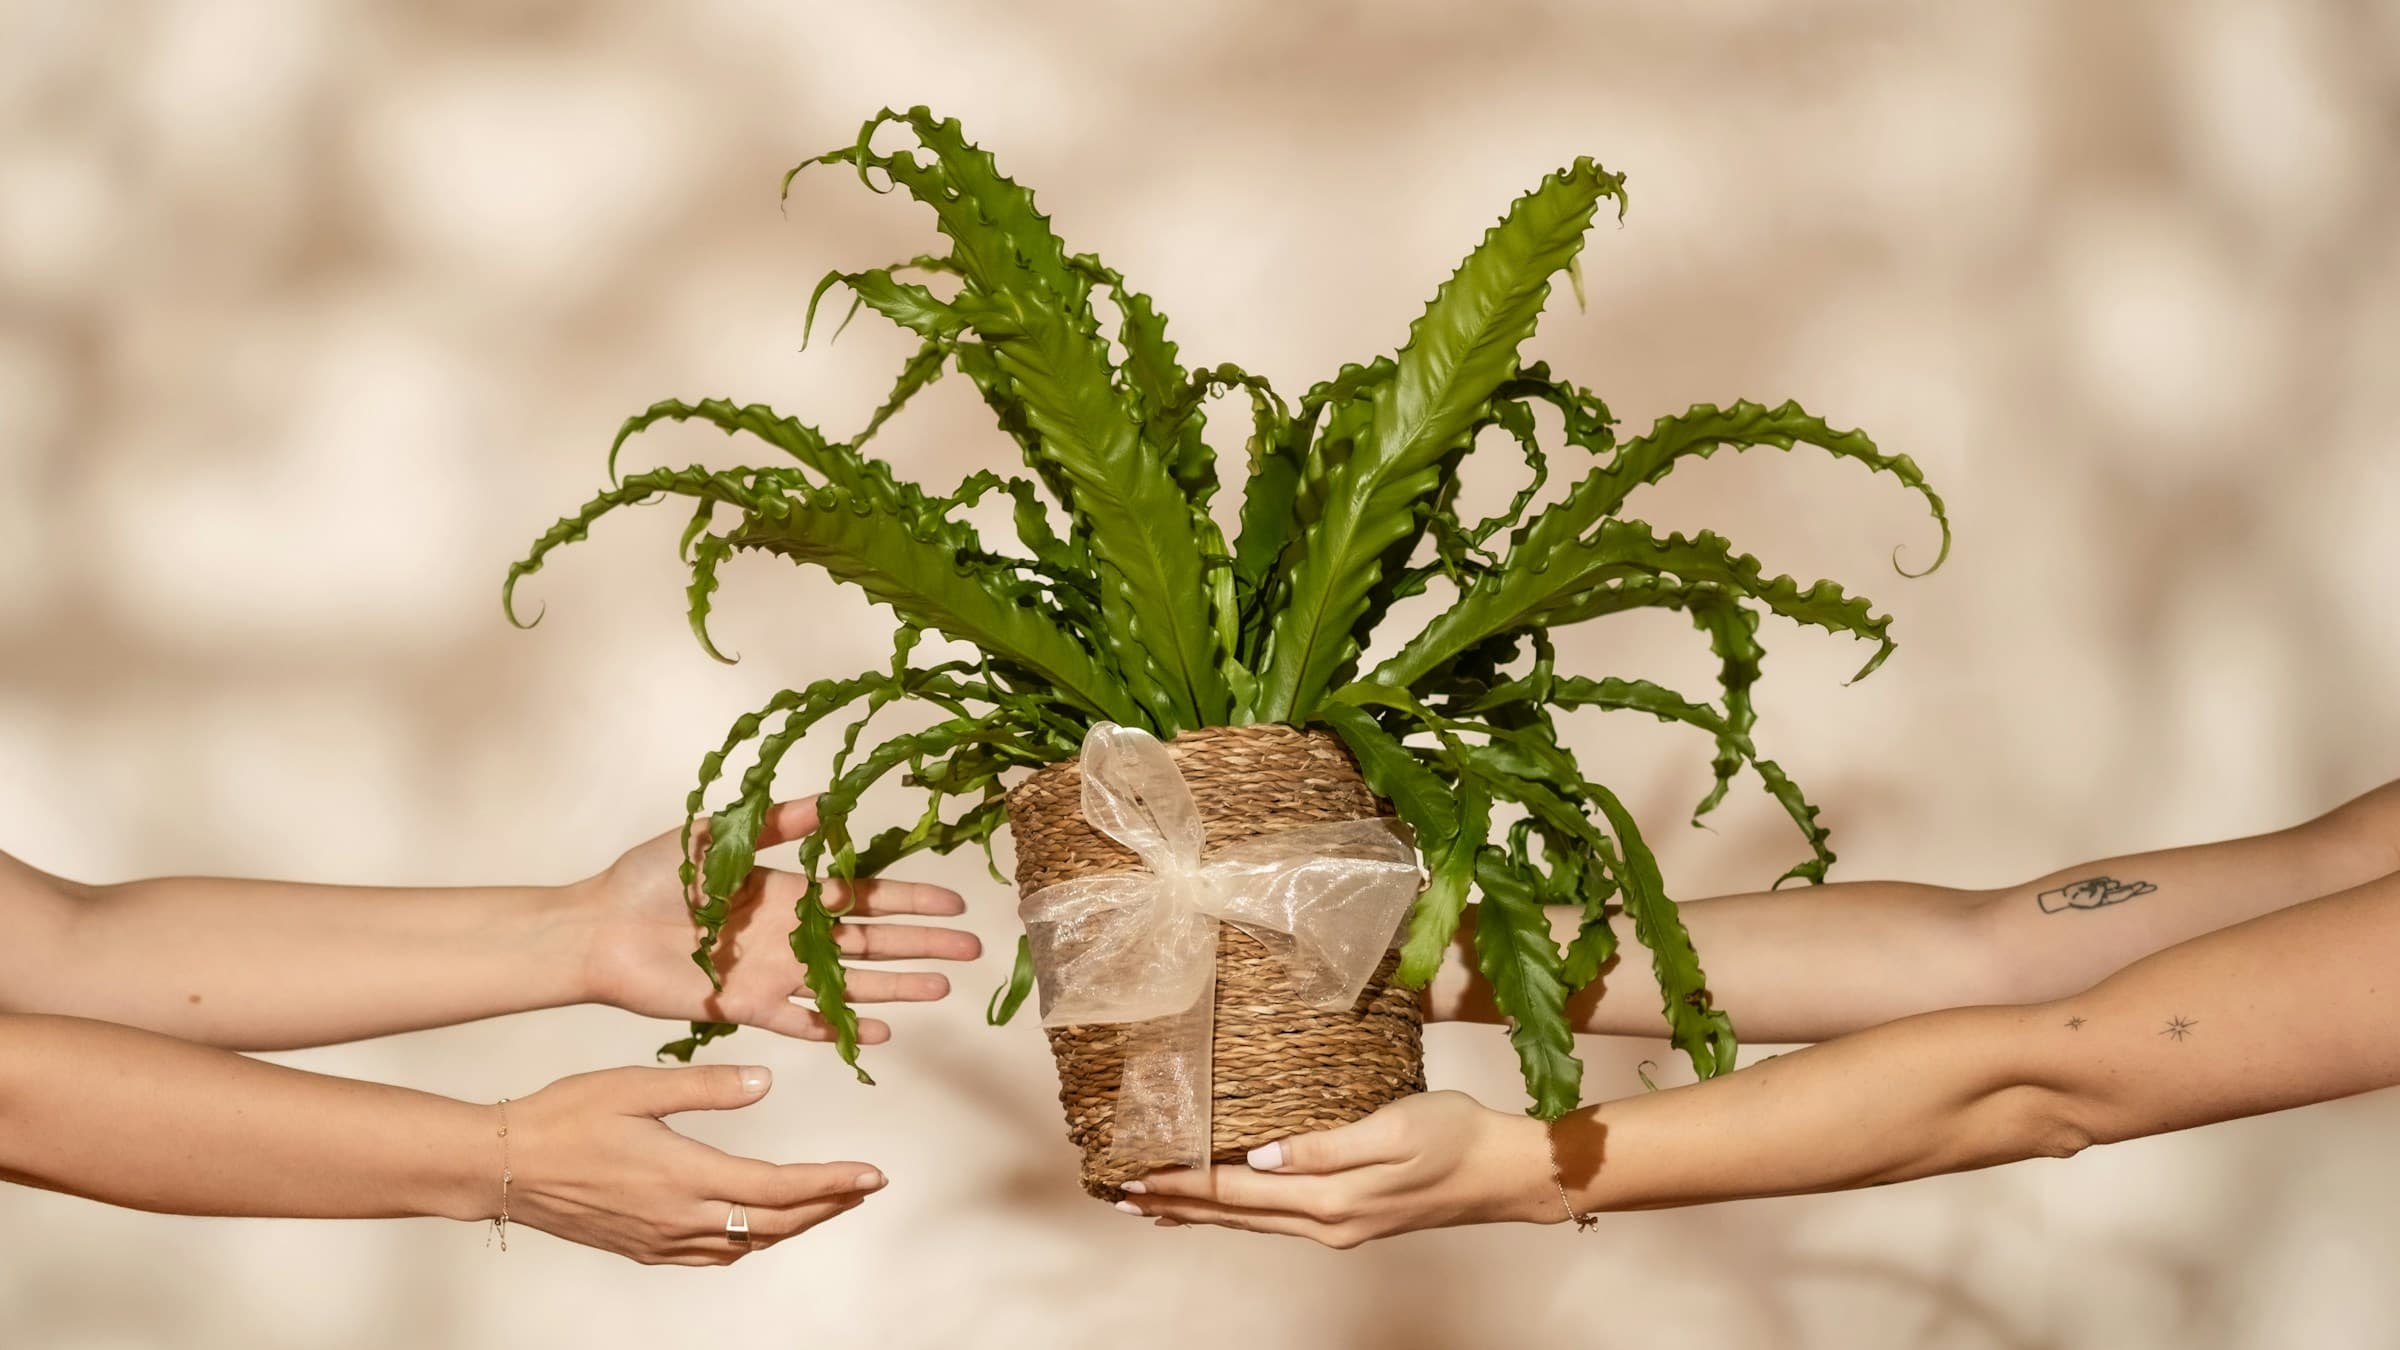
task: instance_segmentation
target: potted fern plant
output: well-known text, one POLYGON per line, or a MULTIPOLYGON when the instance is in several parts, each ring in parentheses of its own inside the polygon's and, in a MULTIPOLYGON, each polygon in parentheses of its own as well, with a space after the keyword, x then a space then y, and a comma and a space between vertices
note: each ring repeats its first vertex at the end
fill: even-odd
MULTIPOLYGON (((1344 368, 1293 400, 1233 364, 1187 369, 1155 305, 1094 256, 1069 252, 1028 193, 948 121, 920 108, 872 117, 853 142, 796 167, 837 164, 932 211, 948 251, 823 279, 808 313, 835 287, 921 340, 887 399, 857 434, 837 439, 762 405, 665 400, 626 421, 608 455, 612 486, 545 533, 506 578, 509 616, 517 583, 619 506, 685 498, 689 622, 704 651, 719 566, 737 551, 763 551, 822 568, 893 610, 897 631, 888 667, 790 688, 734 724, 687 798, 686 837, 705 818, 705 844, 686 868, 703 971, 752 856, 779 762, 809 732, 850 713, 801 863, 812 878, 790 938, 848 1063, 858 1051, 821 878, 869 876, 915 853, 982 846, 1012 821, 1026 900, 1172 869, 1095 811, 1172 794, 1198 856, 1249 857, 1280 834, 1397 819, 1409 843, 1398 908, 1375 911, 1366 960, 1330 1001, 1302 975, 1291 935, 1211 916, 1196 1017, 1047 1018, 1087 1188, 1098 1194, 1162 1162, 1230 1159, 1268 1138, 1356 1118, 1423 1083, 1415 998, 1476 902, 1475 953, 1505 1013, 1537 1116, 1575 1107, 1580 1077, 1564 1007, 1614 956, 1609 914, 1622 907, 1656 970, 1674 1043, 1704 1076, 1731 1068, 1737 1045, 1631 813, 1560 741, 1558 716, 1581 707, 1638 711, 1699 729, 1714 746, 1710 811, 1745 767, 1792 817, 1808 853, 1783 879, 1819 881, 1834 858, 1813 806, 1752 739, 1762 613, 1872 643, 1862 677, 1890 654, 1889 618, 1834 583, 1773 575, 1713 532, 1662 535, 1625 512, 1636 490, 1719 448, 1810 446, 1892 476, 1923 496, 1949 545, 1945 509, 1914 464, 1791 404, 1700 405, 1624 440, 1597 395, 1520 356, 1562 271, 1580 294, 1579 247, 1603 204, 1624 208, 1623 179, 1582 158, 1520 195, 1436 293, 1395 354, 1344 368), (981 469, 947 491, 905 480, 866 446, 915 393, 951 371, 973 384, 1026 470, 981 469), (1714 698, 1687 696, 1642 679, 1559 671, 1553 630, 1640 607, 1687 614, 1719 667, 1714 698), (774 453, 754 468, 616 471, 626 441, 661 421, 703 421, 774 453), (1175 1062, 1159 1028, 1202 1064, 1200 1158, 1123 1137, 1175 1062), (1468 520, 1457 507, 1463 462, 1497 442, 1525 458, 1532 482, 1495 516, 1468 520), (1222 475, 1204 418, 1219 395, 1247 402, 1250 420, 1229 537, 1216 509, 1222 475), (921 814, 869 834, 854 819, 863 793, 895 774, 925 797, 921 814), (1094 804, 1093 749, 1174 780, 1094 804), (1015 539, 995 546, 964 519, 967 508, 996 493, 1011 503, 1015 539), (878 739, 863 734, 878 710, 906 700, 935 710, 931 726, 878 739), (1438 587, 1451 601, 1413 632, 1380 632, 1395 603, 1438 587), (1578 461, 1563 496, 1533 510, 1550 469, 1541 421, 1578 461), (708 808, 730 755, 755 742, 753 760, 721 804, 708 808), (916 660, 925 631, 969 645, 972 659, 916 660), (1582 922, 1562 946, 1544 907, 1573 906, 1582 922), (895 125, 912 143, 886 152, 875 137, 895 125), (1369 667, 1361 654, 1380 635, 1392 653, 1369 667)), ((1113 942, 1139 971, 1151 956, 1086 914, 1045 950, 1053 967, 1113 942)), ((1059 978, 1024 947, 992 1020, 1059 978)), ((664 1053, 684 1057, 731 1026, 701 1023, 664 1053)))

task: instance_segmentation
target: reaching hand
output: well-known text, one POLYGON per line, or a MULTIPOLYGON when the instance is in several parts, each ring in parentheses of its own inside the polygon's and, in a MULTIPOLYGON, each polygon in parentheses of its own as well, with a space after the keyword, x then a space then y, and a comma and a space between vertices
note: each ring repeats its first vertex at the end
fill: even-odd
POLYGON ((779 1165, 731 1155, 677 1133, 659 1118, 681 1111, 745 1107, 764 1097, 771 1080, 765 1068, 713 1065, 681 1068, 619 1068, 565 1078, 508 1106, 509 1220, 646 1264, 724 1265, 854 1208, 885 1183, 880 1173, 862 1163, 779 1165), (726 1222, 736 1204, 745 1208, 750 1242, 729 1239, 726 1222))
POLYGON ((1408 1097, 1350 1125, 1267 1144, 1251 1152, 1249 1164, 1162 1172, 1126 1185, 1132 1196, 1118 1207, 1160 1220, 1160 1225, 1206 1224, 1308 1238, 1344 1250, 1376 1238, 1427 1228, 1491 1222, 1559 1222, 1566 1217, 1553 1182, 1546 1128, 1541 1121, 1491 1110, 1463 1093, 1444 1091, 1408 1097))
MULTIPOLYGON (((818 1013, 790 1001, 806 994, 803 968, 787 944, 795 903, 806 887, 805 877, 765 867, 756 868, 736 893, 714 959, 724 985, 716 992, 690 957, 696 935, 679 874, 679 831, 670 831, 637 846, 584 886, 598 914, 587 974, 595 1000, 653 1017, 735 1022, 803 1039, 831 1040, 833 1031, 818 1013)), ((834 909, 850 906, 834 935, 846 957, 867 960, 973 960, 982 950, 974 934, 950 928, 864 921, 900 915, 952 916, 964 912, 963 898, 946 888, 897 880, 864 880, 853 890, 829 878, 824 899, 834 909)), ((949 993, 948 978, 936 973, 857 970, 848 976, 849 999, 855 1003, 932 1001, 949 993)), ((762 849, 804 836, 817 826, 814 798, 779 804, 767 812, 758 845, 762 849)), ((881 1020, 862 1017, 858 1031, 864 1044, 888 1040, 891 1028, 881 1020)))

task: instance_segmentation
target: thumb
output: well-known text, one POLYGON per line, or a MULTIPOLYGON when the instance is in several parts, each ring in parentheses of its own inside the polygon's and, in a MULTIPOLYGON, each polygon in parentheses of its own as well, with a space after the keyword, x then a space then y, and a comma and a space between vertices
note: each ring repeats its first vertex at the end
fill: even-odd
POLYGON ((747 1106, 761 1099, 771 1087, 772 1074, 762 1066, 704 1065, 666 1068, 635 1067, 616 1071, 628 1078, 626 1100, 631 1111, 655 1117, 696 1110, 726 1110, 747 1106))
POLYGON ((1404 1144, 1394 1107, 1388 1106, 1362 1120, 1326 1131, 1295 1136, 1254 1148, 1247 1157, 1251 1169, 1289 1174, 1325 1174, 1399 1159, 1404 1156, 1404 1144))

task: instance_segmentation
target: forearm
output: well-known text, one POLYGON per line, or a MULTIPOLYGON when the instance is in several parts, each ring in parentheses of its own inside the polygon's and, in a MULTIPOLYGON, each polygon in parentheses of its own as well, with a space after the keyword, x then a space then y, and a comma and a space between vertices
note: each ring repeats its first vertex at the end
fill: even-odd
MULTIPOLYGON (((1779 1043, 1821 1040, 1959 1000, 1994 985, 1997 964, 1975 938, 1984 894, 1910 883, 1876 881, 1833 884, 1794 891, 1720 897, 1684 903, 1680 908, 1717 1005, 1727 1010, 1746 1041, 1779 1043)), ((1660 986, 1626 915, 1611 919, 1619 950, 1598 979, 1569 1000, 1569 1021, 1577 1032, 1609 1035, 1666 1036, 1660 986)), ((1471 912, 1451 953, 1426 995, 1428 1020, 1504 1021, 1475 962, 1471 912)), ((1562 942, 1575 931, 1575 911, 1552 909, 1555 933, 1562 942)))
POLYGON ((1923 1015, 1770 1059, 1709 1082, 1614 1101, 1568 1116, 1555 1127, 1560 1169, 1581 1211, 1651 1209, 1733 1199, 1847 1189, 1982 1167, 2075 1148, 2065 1114, 2047 1094, 2030 1087, 2011 1054, 2038 1014, 2026 1009, 1976 1008, 1923 1015))
MULTIPOLYGON (((1748 1040, 1773 1044, 1822 1040, 1941 1008, 2033 1002, 2080 990, 2134 961, 2194 937, 2390 874, 2400 867, 2400 783, 2291 829, 2237 840, 2099 860, 1996 891, 1969 891, 1902 882, 1859 882, 1693 901, 1680 907, 1716 999, 1748 1040)), ((1614 921, 1621 955, 1569 1007, 1577 1030, 1601 1034, 1664 1035, 1660 994, 1645 953, 1622 915, 1614 921)), ((1500 1020, 1462 942, 1428 994, 1427 1014, 1435 1019, 1500 1020)), ((1563 934, 1573 924, 1571 911, 1558 912, 1563 934)))
POLYGON ((501 1161, 494 1109, 393 1087, 300 1072, 125 1027, 62 1017, 0 1015, 0 1178, 136 1208, 183 1214, 354 1218, 432 1215, 469 1219, 495 1212, 501 1161))
POLYGON ((1916 1017, 1770 1060, 1708 1083, 1613 1102, 1569 1118, 1558 1127, 1562 1161, 1582 1201, 1595 1208, 1652 1208, 1735 1198, 1843 1189, 1970 1169, 2311 1103, 2400 1083, 2400 1027, 2389 1017, 2390 971, 2400 967, 2400 876, 2387 878, 2179 945, 2134 965, 2084 993, 2028 1007, 1963 1009, 1916 1017))
POLYGON ((384 889, 171 877, 104 887, 74 887, 62 917, 47 925, 50 951, 40 960, 23 959, 0 994, 0 1008, 107 1020, 232 1049, 279 1049, 338 1042, 575 1002, 583 998, 590 925, 574 891, 542 888, 384 889))

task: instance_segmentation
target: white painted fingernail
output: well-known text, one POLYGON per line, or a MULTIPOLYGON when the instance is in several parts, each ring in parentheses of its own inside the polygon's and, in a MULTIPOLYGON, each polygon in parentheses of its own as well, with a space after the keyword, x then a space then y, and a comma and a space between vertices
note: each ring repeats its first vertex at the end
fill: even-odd
POLYGON ((1286 1160, 1285 1146, 1281 1141, 1267 1143, 1251 1150, 1247 1156, 1248 1166, 1255 1170, 1276 1170, 1282 1167, 1286 1160))
POLYGON ((744 1090, 753 1094, 766 1092, 771 1082, 771 1073, 767 1068, 760 1066, 745 1066, 739 1070, 739 1081, 744 1090))
POLYGON ((1137 1178, 1123 1183, 1121 1189, 1129 1193, 1142 1194, 1149 1192, 1145 1182, 1137 1178))
POLYGON ((878 1171, 870 1170, 860 1174, 854 1178, 853 1189, 862 1192, 874 1191, 884 1187, 886 1178, 878 1171))
POLYGON ((1136 1215, 1142 1214, 1142 1210, 1134 1202, 1127 1200, 1121 1200, 1116 1202, 1114 1207, 1121 1212, 1136 1215))

